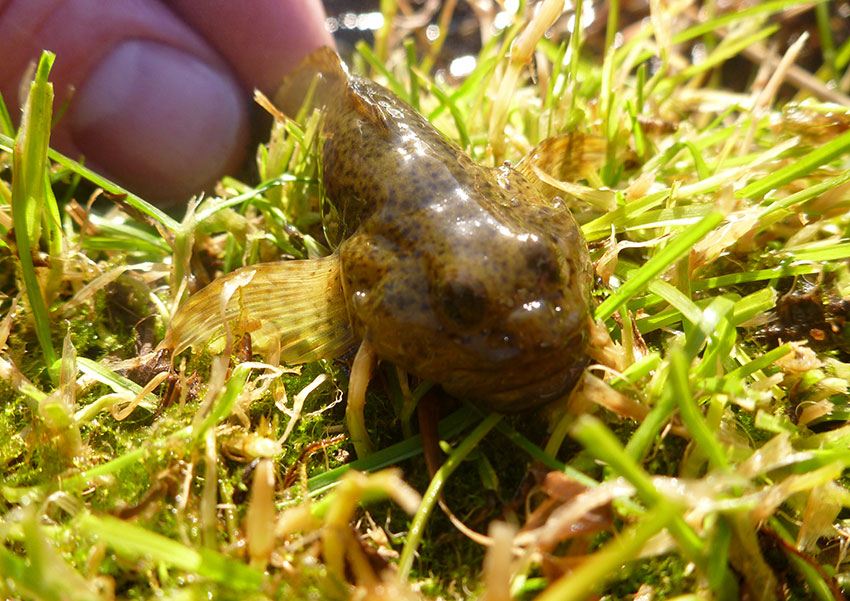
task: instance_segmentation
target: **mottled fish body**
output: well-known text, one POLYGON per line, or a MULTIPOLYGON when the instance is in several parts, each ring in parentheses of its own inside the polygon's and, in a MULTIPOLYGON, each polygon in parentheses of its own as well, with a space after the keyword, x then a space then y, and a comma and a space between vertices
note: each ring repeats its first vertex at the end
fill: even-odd
POLYGON ((480 401, 501 412, 526 409, 564 395, 575 385, 586 363, 592 269, 584 238, 563 201, 546 195, 527 163, 519 164, 530 177, 507 165, 493 168, 478 165, 407 104, 385 88, 369 80, 349 75, 332 49, 316 50, 283 85, 275 101, 288 114, 295 114, 310 89, 316 105, 324 107, 323 180, 325 194, 336 209, 344 236, 334 255, 320 260, 282 262, 249 266, 224 277, 237 289, 224 306, 214 298, 227 285, 219 280, 211 294, 202 289, 175 315, 166 341, 176 350, 205 342, 225 318, 257 321, 256 338, 282 337, 282 360, 298 361, 337 356, 357 341, 368 341, 379 359, 390 361, 418 377, 439 383, 451 394, 480 401), (297 294, 316 298, 289 302, 297 294), (249 314, 245 315, 245 299, 253 300, 249 314))

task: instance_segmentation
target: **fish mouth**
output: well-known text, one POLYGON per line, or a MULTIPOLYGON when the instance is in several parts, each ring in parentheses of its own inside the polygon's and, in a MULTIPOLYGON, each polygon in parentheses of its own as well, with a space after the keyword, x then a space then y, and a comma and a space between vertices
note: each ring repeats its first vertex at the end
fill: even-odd
POLYGON ((478 369, 459 368, 453 371, 450 377, 441 381, 443 389, 451 395, 476 401, 494 411, 502 413, 516 413, 530 410, 545 405, 570 393, 578 383, 585 368, 590 360, 583 348, 581 354, 573 353, 554 370, 538 361, 529 361, 516 363, 508 370, 478 369))

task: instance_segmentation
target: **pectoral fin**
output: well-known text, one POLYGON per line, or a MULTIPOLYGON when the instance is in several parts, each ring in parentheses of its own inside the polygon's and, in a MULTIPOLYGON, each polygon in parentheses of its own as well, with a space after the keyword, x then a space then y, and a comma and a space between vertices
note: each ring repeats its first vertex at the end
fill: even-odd
POLYGON ((190 347, 222 345, 228 334, 250 333, 254 349, 268 348, 274 338, 280 340, 280 360, 287 363, 299 363, 338 356, 354 346, 354 341, 341 286, 338 254, 320 259, 264 263, 242 268, 215 280, 190 298, 173 316, 161 347, 171 349, 175 355, 190 347))

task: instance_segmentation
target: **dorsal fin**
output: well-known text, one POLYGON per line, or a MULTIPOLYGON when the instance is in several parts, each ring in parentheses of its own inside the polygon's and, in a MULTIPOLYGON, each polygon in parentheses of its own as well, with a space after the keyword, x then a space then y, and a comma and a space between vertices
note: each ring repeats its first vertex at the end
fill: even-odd
POLYGON ((283 81, 274 96, 274 104, 284 112, 287 116, 294 117, 304 104, 315 81, 315 87, 312 92, 310 105, 317 108, 327 105, 348 81, 348 72, 339 55, 330 47, 324 46, 314 51, 303 60, 283 81))
POLYGON ((227 335, 226 327, 234 334, 250 333, 253 347, 257 349, 269 348, 275 337, 280 343, 280 360, 289 364, 337 357, 353 346, 354 341, 342 289, 338 254, 319 259, 283 261, 257 264, 241 268, 217 279, 188 299, 172 317, 161 347, 178 354, 188 347, 210 346, 216 352, 227 335))

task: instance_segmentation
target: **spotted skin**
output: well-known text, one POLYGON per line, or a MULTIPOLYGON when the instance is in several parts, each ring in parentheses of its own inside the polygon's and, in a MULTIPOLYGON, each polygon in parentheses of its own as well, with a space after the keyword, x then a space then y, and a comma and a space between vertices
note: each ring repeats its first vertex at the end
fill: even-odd
POLYGON ((506 165, 494 169, 478 165, 396 95, 374 82, 346 74, 334 52, 324 48, 311 58, 324 77, 317 98, 325 107, 323 177, 326 196, 335 207, 347 236, 338 248, 343 294, 355 336, 370 341, 377 355, 426 380, 437 382, 450 394, 477 400, 499 411, 520 411, 562 396, 575 385, 587 361, 589 303, 592 274, 586 243, 570 212, 558 199, 544 198, 520 172, 506 165))

